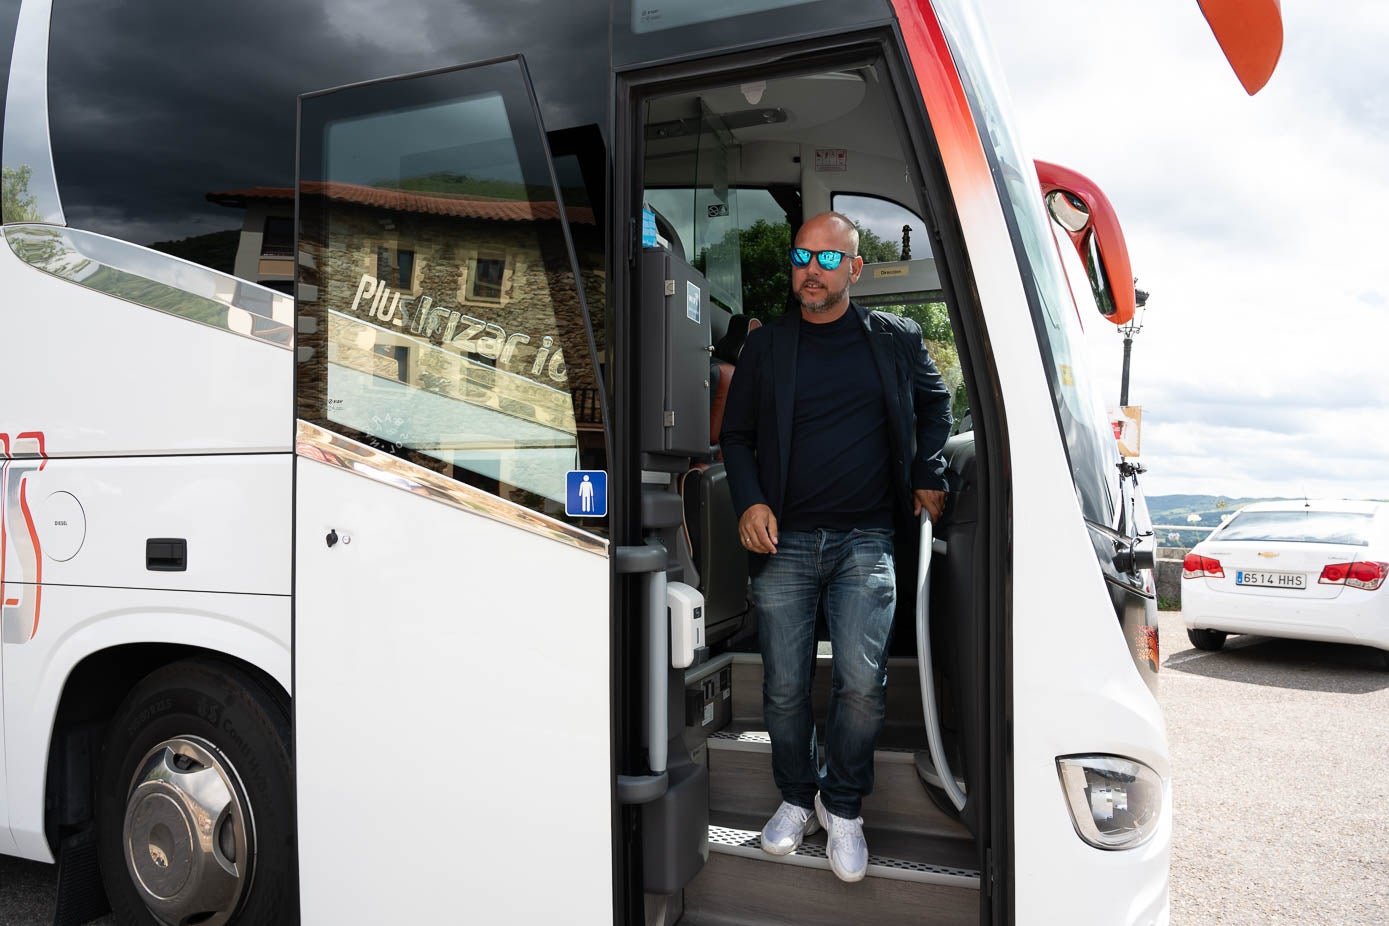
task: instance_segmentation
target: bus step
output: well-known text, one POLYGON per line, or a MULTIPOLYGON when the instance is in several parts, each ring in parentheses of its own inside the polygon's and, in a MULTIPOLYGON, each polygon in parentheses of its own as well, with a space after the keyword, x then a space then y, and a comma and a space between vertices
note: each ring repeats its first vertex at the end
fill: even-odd
POLYGON ((924 860, 943 849, 927 838, 903 857, 901 840, 884 840, 866 827, 871 856, 864 881, 847 885, 834 876, 825 855, 823 833, 811 837, 791 856, 775 857, 761 851, 759 824, 751 819, 713 816, 709 832, 710 857, 703 870, 684 890, 684 926, 743 926, 750 923, 872 923, 876 926, 905 926, 909 924, 977 924, 979 915, 979 874, 974 870, 924 860))
MULTIPOLYGON (((888 661, 886 721, 880 742, 892 742, 924 748, 926 741, 916 660, 893 658, 888 661)), ((763 675, 761 658, 758 654, 736 653, 733 660, 732 687, 732 711, 735 723, 748 727, 764 727, 762 696, 763 675)), ((815 716, 822 719, 827 716, 832 676, 832 658, 821 654, 817 659, 812 691, 815 716)))
MULTIPOLYGON (((873 793, 865 799, 862 814, 869 824, 885 830, 922 835, 933 835, 967 842, 971 840, 968 830, 954 817, 945 813, 930 799, 918 775, 914 751, 881 747, 875 751, 875 783, 873 793)), ((709 739, 710 811, 771 816, 781 801, 772 777, 770 741, 765 731, 731 728, 711 735, 709 739)))

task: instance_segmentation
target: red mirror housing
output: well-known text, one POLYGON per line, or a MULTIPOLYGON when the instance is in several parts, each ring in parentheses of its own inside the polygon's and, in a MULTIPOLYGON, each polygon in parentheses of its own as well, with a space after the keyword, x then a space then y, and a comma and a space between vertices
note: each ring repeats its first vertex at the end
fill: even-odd
POLYGON ((1197 0, 1212 31, 1231 65, 1248 94, 1252 96, 1265 86, 1280 59, 1283 41, 1280 0, 1197 0))
POLYGON ((1124 237, 1114 208, 1102 190, 1088 178, 1073 170, 1049 162, 1035 161, 1044 201, 1053 192, 1060 191, 1081 202, 1089 214, 1089 221, 1078 231, 1066 230, 1091 278, 1091 283, 1104 318, 1119 326, 1131 320, 1135 311, 1135 296, 1131 263, 1124 237), (1104 313, 1106 303, 1112 305, 1112 312, 1104 313))

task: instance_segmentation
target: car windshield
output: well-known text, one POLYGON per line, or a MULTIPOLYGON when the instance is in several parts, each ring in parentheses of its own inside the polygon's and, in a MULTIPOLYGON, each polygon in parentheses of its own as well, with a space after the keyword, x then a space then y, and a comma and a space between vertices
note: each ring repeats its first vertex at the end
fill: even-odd
POLYGON ((1290 511, 1244 511, 1235 516, 1214 535, 1213 539, 1228 541, 1278 541, 1345 544, 1367 546, 1373 515, 1368 513, 1306 510, 1290 511))

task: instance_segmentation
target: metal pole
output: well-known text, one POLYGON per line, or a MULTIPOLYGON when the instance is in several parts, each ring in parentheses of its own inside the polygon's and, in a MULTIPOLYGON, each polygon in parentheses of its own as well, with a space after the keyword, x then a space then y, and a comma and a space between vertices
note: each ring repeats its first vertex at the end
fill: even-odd
POLYGON ((1124 339, 1124 348, 1121 384, 1120 407, 1128 407, 1130 363, 1132 340, 1132 335, 1126 333, 1124 339))

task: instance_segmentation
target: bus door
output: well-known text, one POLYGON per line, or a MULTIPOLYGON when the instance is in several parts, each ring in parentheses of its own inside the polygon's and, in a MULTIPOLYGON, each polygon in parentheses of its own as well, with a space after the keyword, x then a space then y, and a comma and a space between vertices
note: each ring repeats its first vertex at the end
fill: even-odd
POLYGON ((515 57, 447 71, 351 86, 300 98, 298 186, 294 690, 301 897, 304 922, 420 922, 456 919, 460 905, 487 920, 520 910, 530 922, 612 923, 614 870, 609 645, 610 558, 606 532, 606 442, 593 346, 570 235, 597 234, 591 210, 563 208, 524 62, 515 57))

